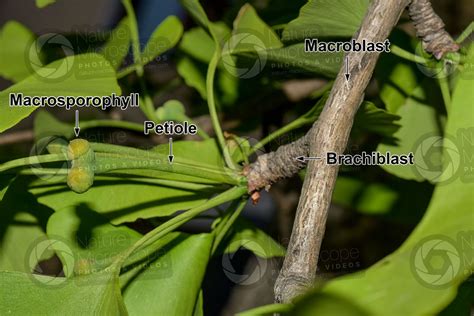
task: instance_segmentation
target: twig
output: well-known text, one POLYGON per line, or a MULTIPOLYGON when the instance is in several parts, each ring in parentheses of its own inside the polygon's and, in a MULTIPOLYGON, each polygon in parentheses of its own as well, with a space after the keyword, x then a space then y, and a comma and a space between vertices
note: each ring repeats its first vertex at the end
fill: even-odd
POLYGON ((447 52, 456 52, 459 50, 459 46, 445 30, 443 21, 441 19, 434 11, 429 0, 412 0, 409 6, 409 14, 415 26, 417 35, 423 42, 423 48, 428 52, 432 53, 436 59, 440 60, 447 52))
MULTIPOLYGON (((313 126, 307 135, 293 143, 281 147, 275 152, 260 156, 256 163, 247 167, 245 173, 248 178, 248 192, 266 188, 280 178, 291 176, 305 165, 294 158, 303 155, 322 156, 330 150, 341 154, 346 147, 354 116, 363 99, 364 92, 372 75, 378 56, 374 53, 349 53, 351 80, 345 81, 345 69, 341 68, 320 118, 313 126)), ((287 302, 313 284, 316 274, 316 270, 321 242, 324 234, 327 212, 339 167, 326 165, 320 160, 309 161, 308 171, 301 194, 293 230, 284 264, 275 285, 275 301, 280 302, 287 302)), ((408 1, 392 1, 374 0, 371 5, 360 29, 355 37, 357 41, 367 40, 376 42, 385 40, 398 20, 408 1)))
MULTIPOLYGON (((339 166, 330 166, 325 164, 323 160, 311 160, 308 165, 308 170, 301 194, 291 237, 286 257, 275 286, 275 298, 277 302, 288 302, 314 283, 315 279, 320 248, 325 229, 327 214, 339 166)), ((319 119, 312 128, 309 135, 311 156, 324 157, 325 153, 331 151, 341 154, 346 147, 354 117, 363 99, 364 93, 373 73, 379 54, 373 53, 348 53, 349 61, 350 81, 345 81, 345 69, 341 68, 326 104, 319 119)), ((408 2, 391 0, 374 0, 369 7, 361 26, 354 39, 359 42, 364 40, 375 42, 386 40, 395 25, 408 2)))
POLYGON ((303 168, 305 164, 295 159, 297 157, 307 155, 309 152, 308 134, 292 143, 280 147, 274 152, 272 152, 259 156, 256 162, 244 168, 244 174, 248 180, 248 190, 250 194, 263 188, 268 190, 271 185, 277 181, 284 178, 290 177, 303 168))

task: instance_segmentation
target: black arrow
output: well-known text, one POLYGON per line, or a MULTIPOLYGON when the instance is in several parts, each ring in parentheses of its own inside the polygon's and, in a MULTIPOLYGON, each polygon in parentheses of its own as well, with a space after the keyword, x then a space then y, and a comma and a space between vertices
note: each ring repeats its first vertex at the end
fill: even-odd
POLYGON ((79 110, 75 110, 75 123, 74 132, 76 137, 78 137, 80 132, 79 119, 79 110))
POLYGON ((169 141, 169 152, 168 159, 170 164, 172 164, 174 159, 173 150, 173 140, 170 136, 169 141))
POLYGON ((301 162, 305 162, 311 160, 319 160, 323 158, 319 157, 311 157, 299 156, 295 158, 297 161, 301 162))
POLYGON ((345 58, 345 75, 346 81, 349 81, 350 77, 349 68, 349 58, 347 55, 345 58))

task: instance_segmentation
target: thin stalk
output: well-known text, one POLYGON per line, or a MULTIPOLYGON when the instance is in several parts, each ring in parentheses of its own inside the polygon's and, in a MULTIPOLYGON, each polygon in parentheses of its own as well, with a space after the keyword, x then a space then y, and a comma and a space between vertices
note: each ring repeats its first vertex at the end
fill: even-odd
POLYGON ((143 77, 144 73, 144 67, 142 64, 141 50, 139 36, 138 27, 136 17, 133 6, 129 0, 121 0, 124 6, 129 20, 129 27, 131 35, 132 47, 134 62, 136 66, 134 69, 137 73, 142 91, 144 104, 144 108, 142 108, 143 113, 151 120, 155 120, 157 118, 155 116, 153 102, 147 90, 145 81, 143 77))
POLYGON ((183 82, 181 78, 179 77, 178 77, 171 80, 165 84, 161 87, 157 94, 159 97, 163 96, 167 93, 168 93, 174 89, 175 89, 180 86, 183 82))
POLYGON ((227 147, 221 126, 219 120, 217 112, 214 91, 214 82, 215 74, 217 67, 220 55, 220 49, 216 43, 216 48, 214 52, 213 56, 209 64, 206 81, 206 86, 208 98, 208 105, 212 123, 215 132, 224 157, 226 163, 229 168, 235 169, 235 166, 233 162, 227 147))
MULTIPOLYGON (((117 79, 120 79, 132 73, 137 71, 138 64, 133 64, 117 72, 117 79)), ((143 64, 142 67, 144 66, 143 64)))
POLYGON ((448 79, 447 78, 444 71, 442 71, 437 75, 437 79, 442 95, 446 110, 449 114, 449 111, 451 107, 451 96, 448 79))
POLYGON ((137 21, 133 6, 130 0, 122 0, 122 3, 126 11, 128 17, 130 34, 131 34, 132 49, 134 62, 137 66, 135 69, 138 75, 141 76, 143 75, 143 67, 141 64, 141 50, 139 36, 137 21))
MULTIPOLYGON (((206 184, 202 184, 186 182, 171 180, 154 178, 136 177, 130 177, 123 180, 126 181, 135 181, 143 183, 146 183, 159 186, 163 186, 193 191, 201 191, 206 190, 210 191, 218 189, 215 186, 206 184)), ((106 178, 114 175, 104 174, 100 176, 106 178)), ((97 179, 99 181, 103 179, 97 179)))
POLYGON ((153 101, 148 92, 144 78, 141 76, 139 76, 139 81, 143 96, 142 97, 144 104, 144 108, 142 108, 143 113, 147 116, 148 119, 153 121, 157 121, 153 101))
POLYGON ((124 252, 112 265, 113 268, 120 268, 128 257, 134 253, 134 252, 155 242, 188 221, 205 211, 209 209, 241 197, 247 192, 246 187, 234 187, 211 199, 202 204, 187 211, 169 220, 151 231, 145 235, 133 245, 124 252))
POLYGON ((9 161, 1 165, 0 166, 0 172, 19 167, 27 166, 36 164, 56 162, 66 161, 68 160, 65 154, 48 154, 46 155, 32 156, 9 161))
POLYGON ((170 164, 165 160, 155 163, 151 160, 147 158, 146 160, 139 160, 139 158, 121 157, 119 158, 103 157, 96 155, 95 166, 95 173, 98 174, 124 169, 134 169, 145 170, 150 169, 192 176, 215 181, 219 181, 227 184, 236 185, 241 184, 241 180, 237 178, 232 177, 224 172, 214 171, 204 169, 176 162, 170 164))
POLYGON ((282 23, 284 24, 279 24, 271 26, 272 29, 276 31, 281 30, 283 30, 287 25, 287 23, 282 23))
POLYGON ((125 121, 111 120, 90 120, 92 121, 87 121, 81 122, 81 129, 87 129, 101 127, 112 127, 124 129, 139 132, 143 132, 143 125, 137 123, 125 121))
POLYGON ((230 209, 236 207, 234 211, 229 211, 219 224, 216 229, 216 236, 214 240, 211 252, 213 255, 221 242, 235 221, 239 216, 244 208, 248 200, 244 200, 239 202, 237 206, 231 205, 230 209))
POLYGON ((456 40, 457 43, 461 43, 467 38, 474 32, 474 22, 471 22, 467 28, 460 34, 456 40))
POLYGON ((403 49, 397 45, 391 44, 390 49, 391 53, 392 53, 397 56, 412 62, 417 63, 423 64, 427 64, 428 62, 425 58, 416 55, 403 49))
MULTIPOLYGON (((143 170, 137 169, 130 169, 126 170, 118 170, 110 171, 106 173, 101 173, 101 176, 108 177, 128 177, 133 176, 145 179, 168 180, 170 175, 166 173, 158 172, 151 172, 143 173, 143 170)), ((188 184, 204 185, 219 186, 219 184, 222 188, 222 181, 212 180, 207 179, 198 177, 191 177, 187 178, 179 179, 179 183, 188 184)), ((246 181, 240 180, 243 184, 246 181)))
POLYGON ((40 176, 53 175, 64 176, 68 174, 68 169, 66 168, 62 169, 58 168, 42 168, 40 169, 36 169, 34 170, 30 169, 26 169, 19 172, 19 174, 26 175, 33 175, 40 176))
MULTIPOLYGON (((101 156, 104 158, 135 158, 143 160, 144 158, 156 160, 159 160, 163 162, 167 161, 167 155, 156 152, 144 150, 123 146, 101 143, 90 143, 91 147, 96 153, 97 157, 101 156)), ((181 164, 185 164, 189 166, 203 170, 203 171, 216 172, 223 174, 235 174, 235 171, 224 167, 219 169, 207 164, 200 163, 180 157, 175 157, 174 162, 181 164)))
POLYGON ((254 153, 265 146, 265 145, 284 134, 285 134, 291 131, 307 124, 309 124, 312 122, 308 122, 301 117, 297 119, 277 130, 267 136, 252 147, 249 153, 249 155, 254 153))
MULTIPOLYGON (((238 146, 241 153, 244 154, 245 152, 244 148, 237 136, 233 134, 231 134, 230 137, 237 145, 238 146)), ((243 154, 244 162, 246 165, 249 164, 248 156, 244 155, 243 154)))

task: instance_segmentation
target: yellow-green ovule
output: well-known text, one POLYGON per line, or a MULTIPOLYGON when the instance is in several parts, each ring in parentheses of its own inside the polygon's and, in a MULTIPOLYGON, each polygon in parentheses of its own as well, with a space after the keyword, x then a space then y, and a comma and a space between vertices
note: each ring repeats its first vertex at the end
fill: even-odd
POLYGON ((94 178, 95 160, 95 155, 88 141, 83 139, 75 139, 70 142, 68 148, 68 158, 73 162, 67 176, 67 184, 75 193, 84 193, 92 186, 94 178))

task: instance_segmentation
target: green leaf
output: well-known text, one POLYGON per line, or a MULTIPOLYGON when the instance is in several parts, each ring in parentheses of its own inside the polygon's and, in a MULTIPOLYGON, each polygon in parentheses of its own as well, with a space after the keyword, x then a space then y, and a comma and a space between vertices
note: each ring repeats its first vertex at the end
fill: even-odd
POLYGON ((55 3, 57 1, 55 0, 36 0, 35 3, 36 1, 36 6, 39 8, 43 8, 50 5, 55 3))
POLYGON ((196 22, 214 37, 215 37, 215 33, 212 29, 212 25, 208 19, 206 14, 204 10, 199 1, 200 0, 180 0, 180 2, 184 8, 188 11, 196 22))
POLYGON ((216 83, 217 87, 218 95, 221 101, 222 106, 233 106, 237 105, 239 98, 243 99, 249 95, 254 96, 256 91, 258 91, 259 87, 258 85, 252 85, 252 82, 242 82, 239 77, 235 76, 235 72, 232 72, 227 69, 221 69, 218 74, 216 83), (245 92, 241 91, 245 90, 245 92))
POLYGON ((62 183, 52 184, 45 186, 40 184, 29 189, 37 197, 39 202, 57 211, 61 211, 78 205, 85 204, 92 210, 100 213, 110 219, 112 223, 117 224, 125 222, 133 222, 139 218, 148 218, 160 216, 169 216, 180 210, 185 210, 202 203, 208 198, 211 193, 206 185, 198 186, 196 190, 183 189, 155 184, 145 179, 135 178, 127 179, 115 177, 96 177, 94 184, 87 192, 80 194, 75 193, 62 183))
POLYGON ((35 39, 33 32, 18 22, 14 21, 8 21, 3 27, 0 32, 0 75, 14 82, 17 82, 25 78, 33 71, 28 67, 25 59, 26 53, 35 39))
POLYGON ((333 193, 332 201, 335 203, 345 207, 353 208, 362 213, 369 214, 381 214, 388 213, 393 207, 399 196, 396 191, 385 185, 377 183, 366 183, 358 179, 339 176, 336 181, 336 184, 333 193))
POLYGON ((283 257, 285 254, 285 249, 264 232, 256 227, 252 223, 240 218, 235 223, 232 228, 232 232, 228 240, 224 243, 225 245, 224 253, 232 253, 237 251, 242 247, 253 252, 256 255, 262 258, 283 257))
POLYGON ((34 276, 18 272, 0 272, 0 312, 2 314, 25 315, 33 314, 48 315, 128 315, 121 297, 117 278, 111 273, 100 273, 68 279, 37 275, 34 276))
POLYGON ((281 48, 283 45, 276 33, 258 16, 256 10, 249 4, 245 4, 240 10, 233 24, 233 34, 239 34, 246 31, 250 35, 257 37, 250 41, 243 42, 243 41, 232 42, 231 49, 235 52, 243 50, 244 51, 249 49, 254 50, 253 45, 263 45, 262 49, 281 48))
POLYGON ((397 113, 398 109, 405 104, 408 95, 411 95, 413 91, 418 85, 418 79, 411 64, 399 62, 393 68, 388 77, 388 83, 382 85, 380 92, 380 96, 388 111, 392 113, 397 113))
MULTIPOLYGON (((421 79, 421 74, 416 65, 399 57, 392 54, 382 54, 375 70, 376 77, 380 86, 380 97, 384 103, 387 110, 391 113, 397 113, 398 109, 406 103, 408 98, 413 94, 413 92, 418 86, 421 79)), ((408 51, 413 51, 419 43, 406 33, 395 28, 390 37, 391 42, 408 51)))
POLYGON ((23 272, 32 272, 38 260, 49 259, 39 254, 32 254, 32 247, 40 238, 45 237, 46 223, 48 218, 53 211, 38 203, 36 199, 29 193, 25 190, 27 185, 31 180, 30 178, 20 177, 14 178, 10 175, 6 176, 0 176, 0 184, 3 188, 0 193, 0 270, 16 271, 23 272), (29 264, 27 263, 26 258, 37 260, 29 264))
POLYGON ((286 314, 290 315, 303 316, 316 315, 327 315, 350 316, 364 316, 369 315, 366 310, 356 305, 349 301, 337 296, 313 291, 313 292, 298 299, 295 303, 291 311, 286 314))
POLYGON ((123 62, 129 51, 131 43, 131 38, 129 22, 128 17, 124 17, 119 23, 116 28, 112 31, 108 40, 101 49, 101 53, 111 64, 113 68, 117 70, 123 62))
POLYGON ((362 104, 354 119, 354 127, 358 130, 365 130, 365 131, 383 136, 387 138, 392 138, 394 134, 400 127, 400 125, 394 122, 400 119, 400 117, 396 115, 390 113, 382 109, 378 108, 371 102, 364 101, 362 104))
POLYGON ((385 180, 380 182, 375 182, 372 180, 363 180, 342 175, 338 175, 332 197, 332 202, 349 210, 358 212, 369 215, 382 216, 384 220, 387 220, 405 225, 414 225, 418 223, 423 215, 430 201, 433 191, 433 187, 428 183, 421 184, 417 182, 398 179, 392 179, 388 185, 385 180))
POLYGON ((266 56, 269 49, 281 48, 283 45, 274 31, 260 19, 252 5, 246 4, 240 10, 233 24, 232 36, 224 43, 221 57, 221 61, 227 71, 235 77, 246 78, 252 78, 262 70, 266 63, 266 56), (255 60, 247 62, 236 56, 248 54, 253 55, 255 60))
POLYGON ((204 29, 200 27, 196 27, 191 29, 184 33, 179 49, 195 59, 204 63, 209 63, 212 57, 215 48, 215 44, 212 38, 204 29))
POLYGON ((238 70, 241 68, 245 69, 257 65, 262 70, 264 66, 274 69, 282 68, 288 71, 292 69, 300 69, 334 78, 337 74, 341 64, 342 54, 336 53, 305 53, 303 43, 288 46, 284 47, 280 40, 273 30, 260 19, 251 5, 244 5, 241 9, 238 16, 234 22, 233 38, 224 46, 223 57, 223 63, 227 65, 226 69, 236 68, 238 70), (229 60, 231 55, 243 57, 243 60, 235 61, 229 60), (245 64, 245 58, 251 58, 250 66, 245 64))
POLYGON ((258 307, 236 314, 238 316, 262 316, 266 315, 270 316, 279 313, 285 314, 283 313, 290 311, 293 305, 289 304, 269 304, 271 305, 267 305, 258 307))
POLYGON ((160 120, 165 121, 169 120, 178 121, 183 121, 187 119, 184 106, 179 100, 167 100, 161 107, 157 108, 156 113, 157 118, 160 120))
MULTIPOLYGON (((2 221, 2 225, 0 227, 0 233, 2 233, 0 245, 0 271, 14 271, 30 273, 33 269, 25 263, 25 258, 30 255, 31 244, 40 238, 46 236, 45 233, 44 228, 33 215, 25 212, 17 212, 9 222, 2 221)), ((0 207, 0 212, 11 211, 11 209, 5 209, 5 207, 0 207)), ((5 216, 1 216, 3 221, 5 216)))
MULTIPOLYGON (((157 259, 151 263, 137 275, 133 277, 133 281, 128 284, 122 284, 125 304, 131 315, 142 315, 149 314, 151 310, 155 315, 192 315, 199 298, 202 283, 210 255, 213 238, 213 234, 203 234, 188 236, 184 234, 179 234, 165 245, 157 259)), ((134 274, 134 269, 129 272, 134 274)))
MULTIPOLYGON (((436 109, 439 105, 442 99, 439 95, 439 89, 430 81, 424 81, 422 85, 418 86, 410 97, 403 106, 398 109, 397 115, 401 117, 399 123, 402 127, 393 135, 398 141, 397 145, 380 144, 377 149, 381 153, 389 152, 393 154, 406 154, 413 152, 415 156, 414 161, 428 160, 435 166, 440 166, 442 154, 440 146, 431 146, 430 151, 425 153, 423 147, 423 141, 432 137, 440 137, 442 134, 442 123, 443 119, 438 113, 436 109), (423 157, 423 155, 429 155, 429 157, 423 157)), ((425 171, 414 166, 387 165, 383 165, 382 168, 388 172, 404 179, 422 181, 426 179, 431 180, 429 174, 429 170, 425 171)))
POLYGON ((199 293, 198 299, 196 302, 193 314, 193 316, 204 316, 203 305, 203 292, 202 289, 199 293))
POLYGON ((2 202, 5 196, 8 191, 9 187, 16 179, 16 175, 8 174, 4 174, 0 175, 0 203, 2 202))
MULTIPOLYGON (((422 221, 399 249, 370 268, 355 275, 351 275, 331 281, 323 288, 323 292, 342 296, 357 305, 366 308, 370 314, 381 315, 433 315, 438 313, 454 299, 458 287, 474 271, 473 251, 468 241, 472 239, 473 207, 474 203, 473 198, 474 184, 471 171, 474 166, 470 156, 465 156, 473 146, 469 141, 473 136, 472 121, 472 81, 468 76, 464 79, 460 79, 454 91, 452 104, 445 131, 447 135, 457 135, 459 153, 454 152, 450 147, 444 147, 444 154, 451 157, 458 155, 461 162, 457 173, 453 172, 451 182, 437 185, 428 209, 422 221), (436 264, 435 268, 431 265, 436 264)), ((443 161, 445 168, 450 166, 454 161, 448 159, 443 161)))
MULTIPOLYGON (((184 33, 183 37, 179 46, 180 50, 198 61, 208 64, 212 58, 216 46, 216 42, 206 30, 207 28, 197 27, 191 29, 184 33)), ((219 44, 224 44, 230 37, 231 31, 225 23, 219 21, 214 23, 209 22, 218 39, 219 44)))
POLYGON ((89 208, 87 204, 80 204, 76 206, 72 206, 55 213, 49 218, 47 226, 47 234, 52 239, 60 237, 63 243, 54 243, 53 247, 63 263, 63 270, 67 277, 76 276, 87 274, 102 270, 111 265, 116 256, 136 242, 142 235, 127 227, 117 227, 110 224, 107 218, 89 208))
MULTIPOLYGON (((210 58, 208 62, 211 60, 213 55, 216 48, 220 49, 224 42, 228 40, 230 36, 230 31, 224 23, 220 22, 210 22, 203 8, 198 0, 179 0, 183 6, 191 15, 194 19, 211 37, 214 43, 214 45, 210 58)), ((200 45, 204 45, 204 43, 198 42, 196 46, 186 46, 191 49, 195 49, 200 45)), ((209 46, 209 42, 207 42, 205 46, 207 51, 209 46)), ((198 36, 202 38, 202 33, 198 36)))
POLYGON ((359 27, 361 23, 369 4, 369 0, 341 0, 337 1, 323 0, 310 0, 307 4, 302 7, 299 16, 288 24, 283 31, 283 41, 302 41, 306 38, 311 37, 352 37, 359 27))
POLYGON ((178 60, 177 65, 177 70, 179 74, 185 81, 186 85, 187 85, 197 90, 203 99, 207 99, 206 85, 205 70, 199 69, 199 65, 192 60, 192 59, 187 57, 183 57, 178 60))
MULTIPOLYGON (((155 243, 136 252, 129 257, 122 268, 122 273, 120 280, 127 309, 131 315, 143 315, 151 311, 155 314, 166 315, 186 315, 193 311, 198 300, 201 284, 210 254, 213 236, 209 234, 203 234, 190 236, 184 233, 172 232, 155 243), (194 269, 189 269, 190 264, 194 269)), ((54 243, 55 249, 65 267, 64 271, 75 277, 86 274, 90 274, 104 269, 111 264, 118 255, 140 239, 142 235, 127 227, 111 225, 105 217, 91 210, 85 204, 53 214, 48 223, 48 235, 61 238, 65 243, 54 243)))
POLYGON ((178 18, 174 16, 169 16, 155 29, 151 36, 142 53, 143 65, 151 61, 163 53, 167 51, 176 45, 181 37, 183 33, 183 28, 182 24, 178 18))
POLYGON ((38 69, 36 75, 31 75, 22 81, 0 92, 0 110, 3 114, 0 118, 0 132, 4 131, 30 115, 38 107, 15 107, 13 108, 9 106, 9 93, 22 93, 29 96, 99 96, 113 94, 121 94, 121 90, 116 81, 115 72, 101 55, 95 54, 84 54, 80 55, 70 56, 56 61, 42 68, 38 69), (90 65, 97 65, 96 68, 89 69, 90 65))
POLYGON ((34 121, 34 132, 36 141, 40 141, 42 138, 52 136, 63 136, 69 139, 74 135, 74 125, 66 123, 60 121, 52 114, 45 110, 39 110, 36 114, 34 121))

